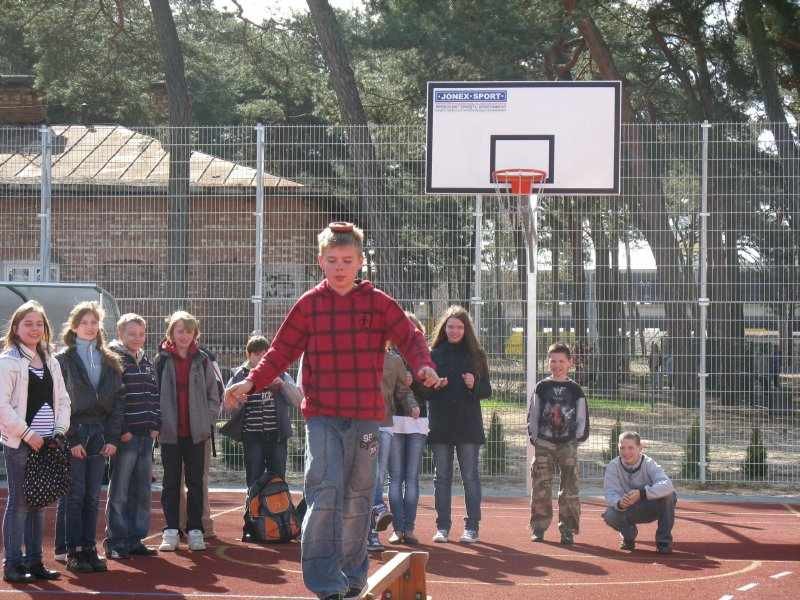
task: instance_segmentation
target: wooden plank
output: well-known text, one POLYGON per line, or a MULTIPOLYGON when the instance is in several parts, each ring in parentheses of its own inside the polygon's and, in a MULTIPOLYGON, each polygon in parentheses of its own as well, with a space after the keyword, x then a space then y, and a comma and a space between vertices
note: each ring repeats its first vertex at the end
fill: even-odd
MULTIPOLYGON (((393 584, 397 584, 397 580, 402 577, 409 567, 411 562, 411 553, 399 553, 393 557, 377 571, 373 575, 368 578, 367 589, 363 597, 369 600, 377 600, 381 598, 384 591, 392 591, 393 584)), ((392 595, 393 600, 399 600, 399 588, 392 595)))
POLYGON ((385 599, 391 593, 391 600, 417 600, 421 598, 430 598, 426 591, 426 567, 429 557, 428 552, 411 552, 383 551, 382 560, 387 561, 379 570, 368 579, 367 589, 362 597, 371 600, 385 599))

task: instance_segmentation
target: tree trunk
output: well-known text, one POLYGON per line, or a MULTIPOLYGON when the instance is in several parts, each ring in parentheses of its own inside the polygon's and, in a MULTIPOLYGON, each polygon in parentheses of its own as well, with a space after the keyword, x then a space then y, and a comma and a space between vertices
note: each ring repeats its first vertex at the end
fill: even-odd
POLYGON ((188 242, 190 203, 190 172, 192 108, 191 99, 186 81, 182 50, 168 0, 150 0, 150 4, 165 74, 169 114, 169 128, 166 145, 169 156, 168 208, 168 293, 172 309, 185 308, 185 303, 188 298, 188 242))
MULTIPOLYGON (((368 119, 362 103, 349 56, 335 14, 327 0, 306 0, 315 26, 320 49, 330 73, 331 82, 337 97, 341 114, 347 126, 347 142, 359 188, 359 200, 357 212, 369 238, 375 240, 376 256, 380 273, 400 272, 398 229, 394 224, 389 211, 380 204, 386 201, 382 166, 377 158, 377 154, 368 125, 368 119)), ((391 278, 383 278, 382 288, 395 298, 407 298, 403 284, 391 278)))
POLYGON ((615 307, 614 296, 615 287, 612 274, 611 243, 603 221, 603 213, 595 211, 590 218, 593 242, 595 250, 595 291, 598 339, 597 351, 592 353, 591 369, 596 390, 606 395, 616 389, 618 350, 616 346, 617 336, 615 325, 616 320, 613 312, 615 307))
POLYGON ((560 254, 561 236, 560 223, 556 220, 554 215, 555 209, 551 206, 551 217, 552 221, 551 232, 551 242, 550 246, 551 252, 552 295, 551 314, 552 343, 560 340, 561 317, 560 319, 560 279, 561 275, 560 266, 560 254))
MULTIPOLYGON (((668 329, 673 342, 674 370, 674 389, 678 390, 688 403, 696 401, 697 379, 696 375, 697 365, 696 348, 691 339, 691 322, 687 314, 687 307, 690 297, 690 285, 681 278, 682 257, 669 220, 661 177, 651 172, 651 162, 637 129, 632 126, 623 126, 623 146, 628 150, 628 160, 622 164, 630 181, 626 191, 641 199, 637 210, 632 211, 634 223, 648 242, 656 259, 658 284, 665 292, 665 309, 668 329)), ((590 16, 585 15, 576 19, 577 26, 587 44, 591 55, 604 80, 622 80, 622 122, 634 123, 635 117, 630 97, 630 87, 616 66, 610 51, 601 33, 590 16)), ((565 6, 569 8, 570 2, 565 0, 565 6)))

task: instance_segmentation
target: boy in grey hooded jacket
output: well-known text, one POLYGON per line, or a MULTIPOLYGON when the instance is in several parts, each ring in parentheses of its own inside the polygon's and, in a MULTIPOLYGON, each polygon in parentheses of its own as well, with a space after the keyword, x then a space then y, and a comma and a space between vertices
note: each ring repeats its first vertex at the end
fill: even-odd
POLYGON ((656 533, 656 548, 659 553, 668 554, 672 549, 672 530, 674 523, 674 515, 677 498, 672 482, 660 465, 642 452, 641 439, 638 433, 631 431, 626 431, 619 435, 618 449, 621 453, 606 466, 604 478, 604 493, 608 507, 602 517, 608 525, 619 532, 622 536, 621 549, 634 550, 638 529, 635 524, 658 521, 656 533))

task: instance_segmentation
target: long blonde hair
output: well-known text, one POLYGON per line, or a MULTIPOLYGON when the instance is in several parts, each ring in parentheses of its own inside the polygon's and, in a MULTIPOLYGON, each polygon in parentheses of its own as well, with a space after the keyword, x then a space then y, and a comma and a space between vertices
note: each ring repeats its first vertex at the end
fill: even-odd
POLYGON ((37 351, 43 359, 50 351, 51 338, 52 332, 50 324, 43 307, 40 303, 34 300, 29 300, 18 307, 13 314, 8 324, 6 332, 2 339, 3 347, 3 351, 8 350, 15 346, 21 345, 21 341, 17 332, 20 323, 28 313, 35 312, 41 315, 44 323, 44 334, 37 347, 37 351))
POLYGON ((95 342, 95 346, 106 364, 114 369, 119 373, 123 372, 120 357, 108 348, 102 323, 105 317, 105 312, 100 303, 96 301, 85 301, 78 304, 71 310, 62 330, 61 335, 63 341, 69 348, 74 348, 76 344, 77 336, 76 330, 84 316, 90 313, 94 315, 100 323, 100 327, 95 342))

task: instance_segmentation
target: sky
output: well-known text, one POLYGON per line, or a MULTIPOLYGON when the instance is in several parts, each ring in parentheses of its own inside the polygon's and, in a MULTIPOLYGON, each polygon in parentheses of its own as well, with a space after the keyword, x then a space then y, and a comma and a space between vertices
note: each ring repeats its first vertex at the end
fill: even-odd
MULTIPOLYGON (((252 21, 258 23, 267 18, 289 17, 293 12, 307 12, 308 8, 306 0, 238 0, 242 7, 244 16, 252 21)), ((329 0, 331 5, 336 8, 349 9, 362 6, 362 0, 329 0)), ((215 4, 220 8, 226 8, 234 13, 238 10, 230 0, 215 0, 215 4)))

